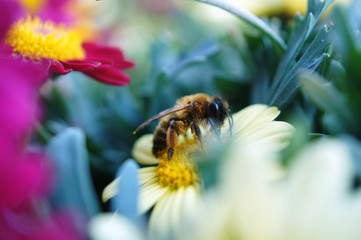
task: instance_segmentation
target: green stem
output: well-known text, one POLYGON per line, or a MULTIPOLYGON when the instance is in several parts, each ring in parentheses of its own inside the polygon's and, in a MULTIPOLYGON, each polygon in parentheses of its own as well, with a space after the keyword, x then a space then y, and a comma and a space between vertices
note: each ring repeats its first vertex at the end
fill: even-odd
POLYGON ((228 3, 223 0, 197 0, 197 1, 215 6, 235 15, 236 16, 249 24, 254 27, 267 36, 268 36, 271 41, 283 52, 286 50, 287 46, 286 44, 280 36, 268 25, 260 19, 255 15, 251 13, 228 3))

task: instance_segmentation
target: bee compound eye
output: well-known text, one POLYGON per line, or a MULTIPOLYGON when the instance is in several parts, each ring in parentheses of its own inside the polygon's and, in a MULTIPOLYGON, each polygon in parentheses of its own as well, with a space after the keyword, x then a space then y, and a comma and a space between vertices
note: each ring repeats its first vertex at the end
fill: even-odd
POLYGON ((210 117, 215 118, 216 118, 216 119, 220 117, 221 112, 221 108, 219 102, 215 101, 215 102, 210 103, 208 109, 208 113, 210 117))

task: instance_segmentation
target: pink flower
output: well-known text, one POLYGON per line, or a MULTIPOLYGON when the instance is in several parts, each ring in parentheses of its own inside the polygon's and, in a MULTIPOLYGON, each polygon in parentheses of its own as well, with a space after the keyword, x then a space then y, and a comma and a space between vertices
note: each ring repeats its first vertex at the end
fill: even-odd
POLYGON ((33 127, 36 117, 39 112, 37 94, 37 88, 45 78, 42 65, 40 64, 27 63, 21 60, 0 59, 0 73, 2 77, 2 81, 0 81, 0 106, 1 112, 0 127, 0 209, 14 206, 25 200, 30 196, 43 194, 49 187, 49 172, 50 168, 45 164, 43 155, 38 153, 29 153, 25 151, 25 141, 27 136, 33 127))
POLYGON ((74 223, 72 215, 65 213, 56 213, 45 216, 39 213, 34 212, 33 207, 28 205, 17 209, 7 210, 0 210, 0 233, 1 239, 12 240, 80 240, 84 239, 84 233, 78 233, 80 232, 84 232, 84 230, 79 230, 74 223))
MULTIPOLYGON (((94 43, 88 43, 84 41, 81 32, 71 27, 71 16, 65 15, 64 6, 68 0, 59 5, 57 4, 58 0, 47 0, 44 5, 29 13, 24 14, 24 9, 18 7, 14 4, 9 10, 14 12, 14 15, 23 15, 16 20, 6 32, 5 43, 8 47, 4 50, 4 45, 0 46, 0 54, 9 58, 13 55, 21 55, 25 58, 35 61, 43 61, 45 68, 43 70, 49 73, 66 74, 72 71, 80 71, 98 81, 104 83, 112 85, 125 85, 130 82, 130 78, 122 71, 134 67, 134 63, 126 58, 120 49, 112 47, 104 46, 94 43), (9 46, 11 50, 9 55, 9 46)), ((0 30, 9 28, 7 23, 0 22, 0 30)), ((1 4, 5 0, 0 0, 1 4)))
POLYGON ((51 239, 79 239, 79 234, 73 225, 70 218, 50 213, 44 212, 45 208, 42 204, 52 185, 52 180, 53 171, 44 154, 40 151, 29 151, 27 141, 39 114, 38 89, 45 79, 43 62, 26 62, 22 59, 8 59, 0 58, 0 73, 2 77, 0 84, 0 106, 1 110, 0 125, 0 233, 1 239, 18 240, 26 239, 30 240, 51 239))
POLYGON ((38 99, 37 91, 39 87, 46 79, 47 74, 44 70, 44 64, 40 62, 38 63, 26 62, 21 59, 5 58, 0 58, 0 72, 2 79, 0 82, 0 105, 2 117, 0 119, 0 138, 11 139, 15 138, 20 139, 33 127, 35 117, 39 112, 38 105, 38 99))
POLYGON ((82 46, 85 52, 85 58, 80 60, 59 61, 55 59, 48 59, 50 62, 50 69, 54 72, 60 74, 66 74, 72 71, 79 71, 101 82, 112 85, 124 85, 130 83, 130 79, 131 78, 118 69, 126 69, 134 67, 134 63, 128 60, 126 60, 122 52, 117 48, 101 46, 94 43, 83 43, 82 46))

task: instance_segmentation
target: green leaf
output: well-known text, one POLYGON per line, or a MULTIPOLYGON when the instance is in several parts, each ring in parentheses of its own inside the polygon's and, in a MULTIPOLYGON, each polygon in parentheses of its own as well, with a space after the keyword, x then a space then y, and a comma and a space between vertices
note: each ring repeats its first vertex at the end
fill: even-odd
POLYGON ((308 7, 307 12, 311 13, 311 12, 318 16, 321 16, 324 12, 334 1, 335 0, 309 0, 308 3, 308 7))
POLYGON ((213 42, 206 42, 208 43, 204 43, 199 47, 189 53, 173 65, 168 68, 164 70, 168 78, 169 79, 174 78, 183 70, 195 64, 198 64, 206 61, 211 57, 218 53, 220 49, 219 48, 218 44, 217 44, 213 42))
POLYGON ((260 32, 266 36, 273 42, 275 46, 280 52, 284 52, 286 50, 287 46, 286 44, 280 36, 268 25, 260 19, 255 15, 250 12, 237 7, 238 6, 232 5, 230 4, 225 1, 215 0, 197 0, 200 2, 206 3, 217 7, 223 9, 228 12, 235 15, 236 16, 249 24, 260 31, 260 32))
POLYGON ((334 86, 324 80, 317 74, 304 73, 300 75, 300 80, 302 87, 303 91, 313 103, 321 109, 328 112, 326 113, 331 116, 329 116, 331 121, 328 123, 338 124, 332 127, 334 130, 339 129, 347 130, 353 132, 358 132, 358 125, 346 105, 342 96, 334 87, 334 86))
POLYGON ((326 25, 322 27, 313 39, 310 39, 320 17, 332 2, 332 0, 329 1, 311 0, 308 3, 308 10, 306 15, 303 20, 296 25, 293 35, 288 45, 287 51, 280 62, 268 93, 264 98, 262 102, 284 108, 291 100, 295 95, 299 87, 298 81, 296 77, 299 72, 306 70, 314 72, 325 57, 324 53, 329 49, 330 39, 328 36, 329 30, 326 25), (307 45, 310 40, 311 44, 307 45))
POLYGON ((89 218, 100 211, 99 203, 98 203, 96 195, 94 191, 89 168, 88 155, 85 145, 84 134, 79 128, 68 128, 63 132, 54 137, 50 142, 47 149, 49 155, 54 164, 56 172, 56 184, 54 193, 52 197, 54 205, 58 208, 62 208, 75 209, 89 218))
MULTIPOLYGON (((360 93, 361 89, 361 79, 360 81, 361 69, 359 65, 361 58, 361 49, 360 26, 361 18, 359 12, 361 5, 361 1, 353 1, 347 9, 339 7, 335 9, 333 16, 334 20, 337 24, 335 24, 335 31, 332 37, 335 42, 335 48, 339 54, 339 58, 341 65, 335 67, 338 67, 335 72, 339 74, 335 75, 335 76, 338 89, 344 94, 347 106, 352 111, 353 117, 359 121, 361 120, 361 97, 360 93), (341 67, 345 67, 343 72, 341 67)), ((361 135, 361 129, 359 131, 361 135)))
POLYGON ((289 102, 296 93, 300 85, 297 78, 298 74, 304 71, 314 72, 327 55, 324 54, 329 47, 330 41, 327 35, 329 31, 325 25, 318 33, 298 62, 294 64, 291 68, 284 76, 278 85, 274 85, 274 87, 270 92, 269 96, 269 100, 266 101, 268 104, 277 106, 281 108, 288 104, 289 102))

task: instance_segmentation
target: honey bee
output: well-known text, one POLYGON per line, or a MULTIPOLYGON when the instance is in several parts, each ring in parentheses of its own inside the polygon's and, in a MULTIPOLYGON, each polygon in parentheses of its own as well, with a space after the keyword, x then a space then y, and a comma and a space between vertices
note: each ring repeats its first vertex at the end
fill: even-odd
POLYGON ((155 157, 159 157, 165 153, 167 153, 168 161, 174 156, 174 149, 178 142, 178 136, 186 134, 188 129, 190 128, 193 135, 199 141, 202 147, 202 138, 200 126, 205 125, 209 125, 212 132, 220 140, 221 129, 227 116, 230 128, 230 136, 233 123, 228 104, 224 99, 216 96, 211 96, 201 93, 185 96, 177 100, 175 106, 165 110, 154 116, 140 125, 133 133, 134 134, 154 121, 160 119, 159 123, 154 132, 152 153, 155 157))

